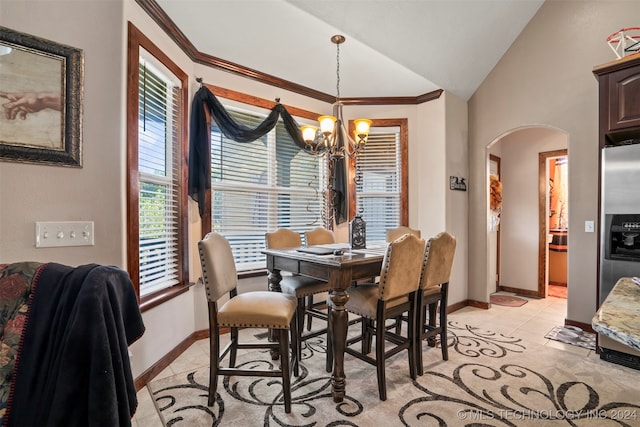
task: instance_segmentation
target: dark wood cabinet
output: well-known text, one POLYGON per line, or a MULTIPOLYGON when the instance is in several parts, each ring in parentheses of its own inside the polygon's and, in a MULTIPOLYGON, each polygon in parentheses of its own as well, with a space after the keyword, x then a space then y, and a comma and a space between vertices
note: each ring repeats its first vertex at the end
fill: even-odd
POLYGON ((636 54, 594 68, 593 72, 599 81, 599 103, 600 147, 611 145, 640 138, 640 55, 636 54))
POLYGON ((618 130, 636 126, 640 127, 640 66, 629 69, 621 70, 610 74, 608 79, 609 93, 609 130, 618 130))

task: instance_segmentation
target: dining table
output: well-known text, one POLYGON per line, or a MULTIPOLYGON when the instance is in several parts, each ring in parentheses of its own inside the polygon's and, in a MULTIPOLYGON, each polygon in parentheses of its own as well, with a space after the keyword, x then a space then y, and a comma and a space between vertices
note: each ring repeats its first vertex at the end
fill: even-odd
POLYGON ((376 277, 380 273, 386 249, 386 243, 364 249, 352 249, 348 246, 337 244, 317 246, 334 249, 327 254, 303 252, 308 247, 279 249, 266 249, 262 251, 266 256, 266 262, 268 273, 268 286, 270 291, 281 292, 280 282, 282 278, 281 272, 283 271, 306 276, 329 282, 331 289, 328 296, 332 304, 331 314, 329 318, 329 337, 333 354, 333 362, 331 380, 333 402, 342 402, 346 392, 346 377, 344 369, 344 358, 348 325, 348 314, 344 306, 349 299, 347 288, 353 281, 376 277))

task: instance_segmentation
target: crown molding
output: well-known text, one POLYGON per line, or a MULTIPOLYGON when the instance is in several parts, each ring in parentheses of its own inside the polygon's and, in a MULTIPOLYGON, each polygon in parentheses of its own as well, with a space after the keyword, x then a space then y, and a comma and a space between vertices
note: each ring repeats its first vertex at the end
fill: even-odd
MULTIPOLYGON (((264 73, 199 51, 157 3, 155 0, 136 0, 136 2, 185 53, 192 61, 273 86, 306 96, 311 98, 333 104, 336 100, 335 96, 264 73)), ((441 89, 416 96, 394 97, 379 97, 341 98, 341 102, 345 105, 408 105, 424 103, 439 98, 443 91, 441 89)))

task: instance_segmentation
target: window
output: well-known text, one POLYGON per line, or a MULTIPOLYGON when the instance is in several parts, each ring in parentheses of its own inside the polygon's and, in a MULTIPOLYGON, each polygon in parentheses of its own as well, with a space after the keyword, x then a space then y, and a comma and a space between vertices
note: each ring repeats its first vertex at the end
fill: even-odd
POLYGON ((128 255, 129 272, 143 302, 157 296, 176 285, 184 285, 187 277, 184 259, 186 240, 186 185, 182 173, 186 151, 185 122, 186 88, 186 75, 179 69, 131 25, 129 39, 140 43, 130 43, 129 80, 134 83, 129 87, 128 114, 129 137, 128 146, 129 190, 128 255))
POLYGON ((138 147, 139 195, 139 238, 140 294, 144 295, 179 283, 179 253, 175 249, 179 239, 179 208, 178 204, 179 184, 179 156, 174 115, 179 111, 179 87, 175 87, 170 80, 141 57, 140 74, 138 147))
MULTIPOLYGON (((271 132, 259 139, 248 143, 238 143, 222 135, 216 123, 212 121, 211 142, 211 171, 212 183, 211 208, 212 216, 211 229, 225 236, 231 244, 238 271, 245 271, 265 268, 265 258, 261 251, 264 247, 265 233, 280 228, 289 228, 301 232, 322 225, 323 190, 326 186, 326 159, 310 155, 296 146, 280 121, 271 132)), ((235 121, 254 129, 266 116, 225 106, 235 121)))
POLYGON ((363 218, 366 222, 367 242, 384 242, 386 238, 386 230, 401 225, 407 225, 408 221, 407 208, 407 181, 406 166, 407 162, 406 119, 397 120, 378 120, 373 122, 367 142, 364 148, 354 161, 351 173, 355 180, 355 200, 356 212, 361 212, 363 218))

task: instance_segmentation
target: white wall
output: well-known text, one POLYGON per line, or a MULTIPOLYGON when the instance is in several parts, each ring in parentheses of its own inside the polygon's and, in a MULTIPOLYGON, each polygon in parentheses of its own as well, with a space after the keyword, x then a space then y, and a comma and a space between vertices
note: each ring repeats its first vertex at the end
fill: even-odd
POLYGON ((549 151, 565 149, 567 145, 566 135, 558 131, 545 128, 529 128, 514 132, 501 139, 501 180, 503 187, 503 204, 500 229, 501 243, 501 260, 500 285, 508 287, 538 292, 539 217, 539 153, 549 151))
POLYGON ((88 263, 97 259, 106 264, 125 266, 124 246, 125 242, 124 197, 122 193, 125 183, 122 159, 124 123, 122 90, 124 82, 121 76, 126 57, 121 53, 125 42, 122 30, 122 6, 120 2, 26 1, 0 0, 0 25, 59 43, 84 50, 83 155, 83 168, 73 168, 0 162, 0 193, 2 201, 0 208, 0 261, 11 262, 23 260, 52 261, 73 265, 88 263), (95 222, 95 246, 85 247, 35 249, 35 221, 64 221, 68 220, 89 220, 95 222), (96 25, 96 16, 100 19, 100 25, 96 25))
POLYGON ((413 142, 410 148, 414 148, 410 153, 410 192, 409 223, 411 227, 420 229, 425 238, 432 236, 446 229, 446 193, 448 189, 448 183, 446 157, 446 95, 435 100, 417 106, 418 116, 416 125, 421 138, 413 142))
POLYGON ((468 217, 469 211, 468 198, 468 191, 449 190, 449 177, 454 176, 464 178, 468 188, 473 183, 469 183, 468 146, 468 110, 466 102, 450 93, 444 93, 445 99, 445 124, 446 140, 445 145, 446 149, 445 172, 441 178, 440 184, 445 188, 446 206, 445 212, 446 218, 445 230, 452 234, 456 237, 456 250, 450 282, 448 300, 449 305, 458 302, 464 301, 468 299, 467 285, 468 281, 468 217))
MULTIPOLYGON (((497 138, 510 131, 531 125, 549 126, 567 132, 569 141, 569 220, 576 230, 568 237, 568 319, 589 324, 596 308, 597 266, 597 233, 585 233, 580 224, 597 218, 598 152, 598 105, 597 82, 592 72, 594 66, 614 60, 615 56, 606 43, 607 36, 621 28, 635 26, 640 15, 640 1, 569 1, 547 0, 469 101, 470 170, 472 181, 482 182, 487 176, 486 147, 497 138)), ((487 189, 482 186, 472 187, 470 193, 470 253, 477 254, 469 260, 470 288, 470 298, 488 302, 489 279, 488 248, 487 189)))

